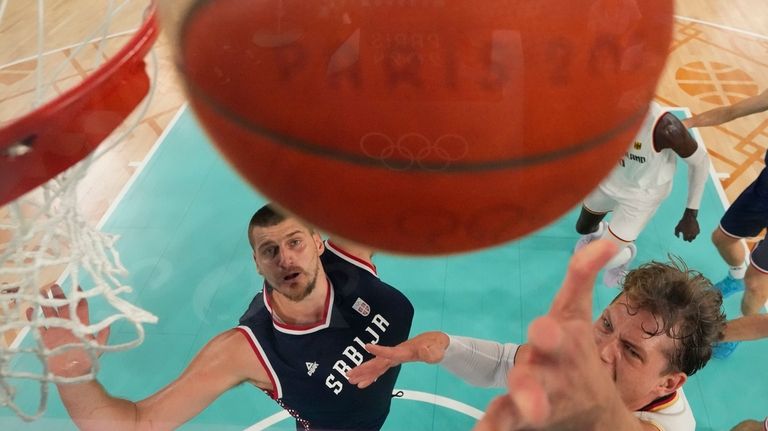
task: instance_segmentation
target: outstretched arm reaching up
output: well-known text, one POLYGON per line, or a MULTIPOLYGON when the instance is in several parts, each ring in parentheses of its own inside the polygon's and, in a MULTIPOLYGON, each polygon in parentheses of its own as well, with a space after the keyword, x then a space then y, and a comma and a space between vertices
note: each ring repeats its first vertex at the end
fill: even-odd
POLYGON ((597 273, 615 253, 615 246, 607 241, 600 240, 592 243, 577 252, 572 258, 563 285, 554 300, 548 314, 535 320, 529 327, 528 334, 529 353, 523 358, 519 358, 509 374, 508 384, 509 392, 493 401, 474 431, 547 430, 591 430, 600 431, 617 430, 628 431, 655 430, 655 426, 637 419, 623 402, 610 373, 602 363, 591 328, 593 287, 597 273))
POLYGON ((743 100, 734 104, 716 108, 693 116, 683 121, 684 125, 689 128, 696 127, 702 127, 719 125, 741 117, 768 110, 768 89, 759 94, 743 100))
MULTIPOLYGON (((178 378, 156 393, 143 400, 135 402, 111 396, 97 380, 82 383, 56 384, 63 402, 75 424, 82 430, 168 430, 176 428, 196 415, 227 390, 243 382, 251 382, 265 390, 272 390, 271 384, 265 371, 256 358, 246 338, 236 330, 229 330, 215 337, 207 343, 178 378)), ((49 371, 59 376, 73 377, 89 373, 93 365, 87 352, 80 348, 73 348, 47 358, 49 371)), ((80 340, 68 329, 39 327, 40 335, 46 347, 51 349, 68 344, 77 344, 80 340)), ((87 325, 89 321, 88 304, 83 298, 76 306, 76 316, 70 316, 69 304, 58 307, 42 307, 45 316, 65 319, 76 318, 87 325)), ((91 339, 101 344, 107 343, 108 330, 104 330, 91 339)), ((51 289, 53 298, 66 299, 60 287, 55 285, 51 289)), ((30 318, 31 309, 26 312, 30 318)))

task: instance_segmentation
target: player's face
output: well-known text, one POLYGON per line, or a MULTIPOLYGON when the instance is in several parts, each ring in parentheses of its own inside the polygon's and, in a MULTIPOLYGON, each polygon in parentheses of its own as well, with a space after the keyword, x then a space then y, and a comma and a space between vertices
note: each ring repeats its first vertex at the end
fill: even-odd
POLYGON ((644 310, 628 308, 626 296, 622 295, 601 313, 603 314, 594 322, 595 339, 601 359, 611 372, 623 400, 629 409, 633 411, 639 410, 656 399, 671 393, 681 386, 686 381, 686 375, 681 372, 665 372, 669 362, 664 352, 673 349, 674 341, 665 334, 650 336, 659 329, 659 324, 652 314, 644 310))
POLYGON ((253 253, 258 272, 264 277, 266 281, 276 292, 293 301, 299 301, 307 297, 314 289, 320 266, 319 256, 323 250, 323 244, 320 237, 295 219, 289 218, 276 225, 267 227, 256 227, 251 230, 254 246, 253 253))

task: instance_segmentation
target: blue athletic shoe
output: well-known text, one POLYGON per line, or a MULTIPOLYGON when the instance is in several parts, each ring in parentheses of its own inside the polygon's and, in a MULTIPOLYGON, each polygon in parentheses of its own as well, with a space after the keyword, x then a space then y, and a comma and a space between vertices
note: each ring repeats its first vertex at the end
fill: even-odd
POLYGON ((744 279, 734 279, 730 274, 725 278, 713 286, 720 291, 724 299, 736 293, 744 290, 744 279))
POLYGON ((716 344, 713 348, 713 352, 712 353, 713 357, 720 359, 725 359, 731 355, 736 348, 740 342, 721 342, 716 344))

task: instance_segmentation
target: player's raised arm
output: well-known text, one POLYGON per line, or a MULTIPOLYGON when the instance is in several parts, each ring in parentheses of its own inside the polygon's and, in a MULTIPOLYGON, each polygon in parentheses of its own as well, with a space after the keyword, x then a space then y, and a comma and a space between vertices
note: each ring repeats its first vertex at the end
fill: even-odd
POLYGON ((495 400, 476 427, 475 431, 536 429, 545 430, 637 430, 654 429, 652 425, 643 423, 635 417, 623 402, 609 371, 605 368, 591 333, 592 291, 597 273, 615 252, 615 247, 605 240, 588 245, 574 255, 562 287, 556 297, 548 314, 534 321, 528 331, 530 354, 509 372, 509 393, 495 400))
POLYGON ((683 121, 684 125, 689 128, 696 127, 702 127, 719 125, 741 117, 768 110, 768 90, 766 90, 755 96, 745 99, 734 104, 716 108, 693 116, 683 121))
MULTIPOLYGON (((253 357, 253 352, 247 340, 237 330, 229 330, 217 336, 207 343, 178 378, 162 389, 144 400, 135 402, 111 396, 97 380, 68 384, 56 384, 63 402, 75 424, 82 430, 170 430, 176 428, 196 415, 225 391, 243 382, 249 381, 266 390, 273 389, 262 366, 253 357)), ((59 376, 74 377, 89 373, 93 365, 87 352, 80 348, 72 348, 47 358, 49 371, 59 376)), ((69 329, 40 327, 40 336, 46 347, 52 349, 68 344, 75 344, 80 341, 69 329)), ((69 305, 58 307, 43 307, 44 316, 70 319, 69 305)), ((87 326, 89 320, 87 300, 81 299, 76 308, 77 318, 87 326)), ((108 333, 106 329, 92 339, 102 345, 107 342, 108 333)), ((63 292, 57 285, 50 290, 54 298, 65 299, 63 292)))

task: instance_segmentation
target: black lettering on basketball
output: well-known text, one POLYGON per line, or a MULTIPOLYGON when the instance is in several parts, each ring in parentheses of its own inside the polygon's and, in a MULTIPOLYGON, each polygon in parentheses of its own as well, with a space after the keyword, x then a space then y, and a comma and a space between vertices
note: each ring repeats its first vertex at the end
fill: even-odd
POLYGON ((387 55, 385 56, 384 67, 388 77, 388 82, 391 87, 396 87, 401 84, 408 84, 415 87, 422 87, 422 82, 420 72, 420 59, 416 52, 410 47, 396 44, 390 47, 387 51, 387 55))
POLYGON ((560 37, 548 42, 546 50, 546 64, 550 65, 549 82, 556 86, 568 86, 570 79, 570 67, 572 59, 573 49, 567 39, 560 37))
POLYGON ((303 46, 297 43, 293 43, 288 45, 274 48, 273 51, 275 63, 282 78, 285 81, 291 80, 297 73, 306 67, 308 60, 308 54, 303 46))
POLYGON ((360 62, 354 62, 354 63, 343 69, 335 73, 329 75, 328 78, 329 85, 335 88, 339 87, 345 83, 359 90, 362 86, 362 71, 360 62))
POLYGON ((621 61, 621 50, 614 36, 606 34, 598 35, 592 47, 589 62, 590 71, 598 76, 603 76, 615 74, 619 72, 621 61))

